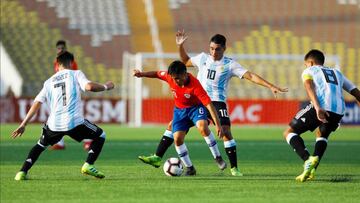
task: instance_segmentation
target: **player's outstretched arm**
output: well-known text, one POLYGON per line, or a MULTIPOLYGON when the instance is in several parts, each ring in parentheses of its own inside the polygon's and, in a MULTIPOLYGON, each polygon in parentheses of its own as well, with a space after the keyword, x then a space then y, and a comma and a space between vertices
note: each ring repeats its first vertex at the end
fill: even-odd
POLYGON ((114 88, 114 83, 110 81, 106 82, 105 84, 101 84, 96 82, 90 82, 86 84, 85 89, 86 91, 97 92, 103 91, 110 90, 114 88))
POLYGON ((184 44, 186 40, 188 37, 185 32, 184 30, 180 31, 177 31, 176 36, 176 44, 178 45, 180 58, 183 63, 188 67, 189 67, 193 66, 191 62, 190 58, 186 52, 184 46, 184 44))
POLYGON ((269 88, 272 92, 275 98, 277 98, 277 93, 283 93, 288 92, 288 88, 282 88, 278 87, 267 81, 258 75, 249 71, 248 71, 242 76, 246 79, 256 84, 269 88))
POLYGON ((133 76, 136 77, 140 78, 143 77, 151 78, 155 78, 159 77, 157 75, 157 71, 155 71, 143 72, 137 69, 133 70, 133 76))
POLYGON ((214 121, 218 137, 221 138, 224 136, 224 135, 220 121, 220 120, 217 113, 215 108, 213 104, 210 102, 207 106, 206 104, 206 108, 209 110, 210 114, 214 121))
POLYGON ((25 118, 16 130, 13 131, 11 136, 13 137, 11 138, 15 138, 20 136, 25 132, 25 128, 27 124, 31 119, 37 112, 40 108, 41 106, 41 102, 37 101, 35 101, 28 112, 25 118))
POLYGON ((309 97, 312 104, 313 104, 316 111, 318 120, 319 120, 324 123, 327 123, 327 121, 325 117, 325 115, 329 116, 328 112, 321 108, 318 100, 316 96, 314 84, 312 80, 310 79, 308 79, 304 81, 304 86, 307 93, 309 97))

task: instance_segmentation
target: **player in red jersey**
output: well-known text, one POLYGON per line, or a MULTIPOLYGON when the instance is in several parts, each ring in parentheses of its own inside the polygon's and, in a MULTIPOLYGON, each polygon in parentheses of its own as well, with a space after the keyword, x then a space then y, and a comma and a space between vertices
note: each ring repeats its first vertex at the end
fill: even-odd
MULTIPOLYGON (((56 42, 57 56, 57 57, 62 54, 66 52, 67 52, 67 48, 66 43, 64 40, 59 40, 56 42)), ((59 142, 50 147, 50 149, 55 150, 61 150, 65 149, 64 137, 59 142)), ((73 54, 70 53, 72 57, 71 68, 73 70, 78 70, 78 66, 74 58, 73 54)), ((84 139, 84 149, 88 151, 92 141, 93 140, 85 139, 84 139)), ((55 73, 58 72, 59 65, 57 61, 57 59, 55 59, 54 62, 54 71, 55 73)))
POLYGON ((189 176, 196 175, 196 171, 190 159, 187 148, 184 142, 185 135, 189 128, 195 125, 208 144, 211 152, 219 168, 223 171, 226 167, 226 163, 221 156, 213 133, 209 130, 207 115, 205 106, 213 117, 218 137, 222 137, 223 133, 219 119, 215 108, 211 102, 210 98, 197 79, 189 73, 187 73, 185 64, 179 61, 175 61, 170 64, 167 72, 165 71, 158 71, 142 72, 138 70, 134 70, 134 77, 140 77, 157 78, 166 81, 169 85, 173 94, 175 102, 174 114, 173 115, 172 129, 174 137, 175 148, 181 160, 187 168, 185 175, 189 176))

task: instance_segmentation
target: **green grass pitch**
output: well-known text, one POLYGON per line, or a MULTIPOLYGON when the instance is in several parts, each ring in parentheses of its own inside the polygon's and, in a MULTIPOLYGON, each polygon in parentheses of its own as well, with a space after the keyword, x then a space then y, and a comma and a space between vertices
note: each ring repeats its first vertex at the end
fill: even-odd
MULTIPOLYGON (((15 173, 19 170, 31 147, 36 143, 41 131, 41 124, 33 124, 28 126, 24 136, 14 140, 10 138, 10 133, 17 125, 1 125, 0 150, 1 165, 0 170, 1 177, 0 181, 1 189, 0 202, 127 202, 157 202, 207 202, 333 202, 359 202, 360 180, 360 127, 343 127, 331 135, 326 153, 317 171, 316 181, 301 183, 295 182, 295 177, 302 172, 302 162, 282 138, 282 132, 285 127, 233 127, 233 134, 237 141, 238 163, 245 177, 231 177, 228 168, 223 173, 218 170, 205 143, 196 130, 192 129, 186 138, 190 156, 198 172, 196 177, 166 177, 161 168, 156 169, 139 161, 136 156, 153 153, 164 130, 164 126, 156 127, 130 128, 117 125, 99 125, 107 132, 107 139, 102 153, 95 165, 106 174, 106 179, 100 180, 82 175, 80 169, 86 157, 86 152, 82 149, 82 145, 66 137, 66 150, 60 151, 45 151, 31 170, 29 174, 30 180, 19 182, 14 181, 15 173)), ((312 154, 315 137, 310 133, 305 133, 303 137, 312 154)), ((173 145, 164 158, 177 157, 173 145)), ((227 160, 223 147, 222 141, 218 141, 219 147, 223 157, 227 160)))

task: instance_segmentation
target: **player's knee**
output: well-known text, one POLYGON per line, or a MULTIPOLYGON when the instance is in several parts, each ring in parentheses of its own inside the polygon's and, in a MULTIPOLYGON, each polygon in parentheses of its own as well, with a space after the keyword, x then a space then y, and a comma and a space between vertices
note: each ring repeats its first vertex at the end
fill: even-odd
POLYGON ((289 128, 286 129, 283 133, 284 138, 286 139, 289 134, 294 132, 294 130, 293 129, 289 127, 289 128))
POLYGON ((103 138, 104 140, 106 137, 106 133, 103 131, 101 135, 99 137, 103 138))

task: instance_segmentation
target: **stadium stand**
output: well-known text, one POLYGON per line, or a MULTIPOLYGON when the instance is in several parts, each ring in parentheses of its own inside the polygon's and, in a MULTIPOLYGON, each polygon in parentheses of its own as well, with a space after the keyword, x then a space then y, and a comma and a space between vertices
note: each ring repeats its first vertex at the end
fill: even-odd
MULTIPOLYGON (((307 0, 302 1, 274 0, 270 4, 262 0, 248 1, 244 0, 208 1, 200 0, 152 0, 154 15, 157 22, 159 36, 164 52, 177 52, 174 40, 174 33, 179 29, 184 29, 190 36, 186 49, 190 52, 198 52, 207 51, 209 38, 216 33, 224 34, 228 40, 227 54, 302 55, 311 48, 320 48, 328 55, 335 55, 339 58, 341 70, 356 84, 360 84, 360 76, 358 68, 360 67, 360 6, 352 1, 340 0, 321 0, 317 1, 307 0), (321 13, 310 9, 322 7, 321 13)), ((35 85, 37 80, 43 79, 52 74, 52 62, 54 58, 53 44, 57 40, 63 38, 69 42, 69 50, 74 52, 79 67, 91 75, 91 79, 97 79, 101 81, 106 78, 119 82, 122 63, 122 52, 127 51, 132 53, 141 52, 154 52, 144 1, 120 0, 96 0, 84 2, 79 0, 6 0, 2 1, 1 40, 23 76, 32 81, 24 85, 24 95, 32 95, 35 89, 39 89, 39 84, 35 85), (28 50, 36 50, 34 54, 28 50), (43 67, 47 67, 44 72, 43 67)), ((301 82, 299 76, 303 67, 301 62, 296 62, 289 60, 249 60, 240 60, 241 64, 271 81, 283 86, 287 86, 291 89, 299 89, 301 82), (294 69, 293 66, 302 66, 294 69)), ((268 98, 272 95, 267 90, 252 91, 253 85, 237 80, 233 80, 234 85, 230 85, 230 96, 238 98, 268 98), (237 86, 241 84, 241 91, 237 86)), ((299 98, 296 92, 292 91, 283 98, 299 98)))

